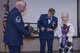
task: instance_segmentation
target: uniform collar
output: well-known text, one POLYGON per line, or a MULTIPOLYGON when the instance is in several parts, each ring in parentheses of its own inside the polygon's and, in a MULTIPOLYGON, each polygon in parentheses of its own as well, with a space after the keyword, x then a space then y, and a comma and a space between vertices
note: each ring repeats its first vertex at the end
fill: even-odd
POLYGON ((14 10, 15 8, 20 14, 20 12, 15 6, 14 10))

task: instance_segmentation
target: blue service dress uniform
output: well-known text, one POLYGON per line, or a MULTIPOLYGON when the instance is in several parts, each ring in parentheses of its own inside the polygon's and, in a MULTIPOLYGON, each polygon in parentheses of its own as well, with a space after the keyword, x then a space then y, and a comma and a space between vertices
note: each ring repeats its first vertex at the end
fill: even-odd
POLYGON ((52 53, 52 49, 53 45, 52 47, 53 43, 54 35, 54 31, 56 29, 58 20, 57 17, 53 16, 52 15, 52 19, 49 19, 47 14, 42 14, 39 19, 38 22, 39 32, 40 44, 40 53, 45 53, 45 49, 46 43, 47 40, 48 49, 48 53, 52 53), (46 30, 42 32, 41 29, 41 27, 44 27, 45 29, 46 30), (47 28, 49 28, 53 29, 53 31, 47 31, 47 28), (49 20, 51 20, 50 22, 49 24, 49 20))
POLYGON ((9 13, 7 17, 6 30, 4 36, 4 40, 3 41, 8 45, 10 53, 20 53, 20 49, 22 44, 23 44, 23 35, 27 36, 30 35, 31 35, 31 33, 26 31, 24 27, 24 23, 22 19, 21 13, 19 12, 17 8, 13 8, 9 13))

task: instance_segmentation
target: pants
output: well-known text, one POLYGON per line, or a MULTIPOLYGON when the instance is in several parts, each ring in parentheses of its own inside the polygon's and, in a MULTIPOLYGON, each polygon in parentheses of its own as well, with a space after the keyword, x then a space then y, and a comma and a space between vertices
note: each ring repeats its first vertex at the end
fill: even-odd
POLYGON ((40 39, 40 53, 45 53, 46 41, 47 43, 48 49, 48 53, 52 53, 53 42, 53 38, 51 39, 40 39))
POLYGON ((12 46, 8 45, 9 51, 9 53, 22 53, 20 52, 21 46, 12 46))

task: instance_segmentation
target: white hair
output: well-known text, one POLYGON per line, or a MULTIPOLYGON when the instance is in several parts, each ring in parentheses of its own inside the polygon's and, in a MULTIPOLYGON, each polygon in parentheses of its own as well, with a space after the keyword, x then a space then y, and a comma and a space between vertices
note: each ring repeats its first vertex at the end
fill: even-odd
POLYGON ((69 13, 67 12, 63 12, 61 15, 61 17, 67 16, 69 19, 69 13))
POLYGON ((20 1, 16 1, 16 7, 17 7, 21 5, 22 5, 26 6, 26 2, 22 0, 18 0, 20 1))

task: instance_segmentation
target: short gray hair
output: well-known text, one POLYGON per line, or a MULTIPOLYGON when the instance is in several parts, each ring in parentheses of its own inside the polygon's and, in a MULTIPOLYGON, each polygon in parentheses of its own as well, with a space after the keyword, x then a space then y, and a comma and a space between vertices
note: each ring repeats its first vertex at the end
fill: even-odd
POLYGON ((63 12, 61 15, 61 17, 66 16, 69 18, 69 13, 67 12, 63 12))
POLYGON ((22 4, 25 4, 26 7, 26 2, 22 0, 18 0, 20 1, 16 1, 16 6, 18 6, 22 4))

